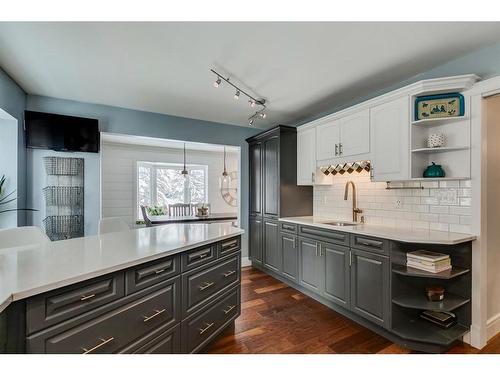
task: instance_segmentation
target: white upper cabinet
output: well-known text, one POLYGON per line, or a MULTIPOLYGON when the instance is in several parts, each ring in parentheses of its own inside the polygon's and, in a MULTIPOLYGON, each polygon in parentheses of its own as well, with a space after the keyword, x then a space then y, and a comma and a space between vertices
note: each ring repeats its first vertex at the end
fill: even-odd
POLYGON ((316 160, 324 160, 331 159, 337 157, 339 152, 340 136, 340 122, 336 120, 317 126, 316 135, 316 160))
POLYGON ((300 129, 297 133, 297 185, 311 185, 314 183, 316 167, 316 128, 313 127, 302 131, 300 129))
POLYGON ((374 181, 406 180, 410 178, 409 167, 409 97, 405 96, 371 108, 370 114, 372 162, 372 175, 374 181))
POLYGON ((370 153, 370 115, 369 108, 340 119, 340 138, 339 153, 341 157, 352 156, 362 154, 370 153))

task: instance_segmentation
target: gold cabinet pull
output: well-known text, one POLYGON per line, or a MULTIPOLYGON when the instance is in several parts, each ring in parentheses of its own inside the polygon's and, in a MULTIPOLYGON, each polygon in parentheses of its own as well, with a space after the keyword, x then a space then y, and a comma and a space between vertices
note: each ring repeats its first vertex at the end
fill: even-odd
POLYGON ((199 255, 199 258, 202 259, 206 257, 207 255, 208 257, 208 253, 203 253, 199 255))
POLYGON ((107 339, 98 338, 101 342, 95 346, 90 349, 85 349, 87 348, 82 347, 83 353, 81 354, 89 354, 101 347, 109 343, 114 340, 114 337, 111 337, 107 339))
POLYGON ((97 295, 93 294, 89 294, 91 295, 82 295, 80 299, 80 301, 83 301, 91 299, 95 297, 97 295))
POLYGON ((228 306, 227 310, 223 310, 224 313, 227 314, 233 310, 236 306, 237 305, 231 305, 229 306, 228 306))
POLYGON ((155 274, 159 274, 165 271, 166 269, 167 268, 162 268, 164 269, 155 270, 155 274))
POLYGON ((199 328, 200 333, 198 334, 202 335, 209 329, 214 325, 214 322, 210 323, 206 323, 205 327, 203 328, 199 328))
POLYGON ((237 272, 233 270, 232 270, 230 271, 229 271, 223 274, 226 278, 234 274, 235 273, 237 272))
POLYGON ((199 286, 199 290, 202 291, 214 285, 216 283, 212 282, 205 282, 204 284, 199 286))
POLYGON ((143 322, 147 322, 148 321, 165 312, 166 310, 167 309, 162 309, 160 310, 155 310, 154 309, 155 313, 149 316, 143 316, 144 319, 143 322))

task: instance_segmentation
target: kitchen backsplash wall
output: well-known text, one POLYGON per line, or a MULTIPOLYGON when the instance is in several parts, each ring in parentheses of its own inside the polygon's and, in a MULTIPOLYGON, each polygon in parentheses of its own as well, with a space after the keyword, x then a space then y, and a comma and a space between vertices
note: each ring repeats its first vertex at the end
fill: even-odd
POLYGON ((386 190, 386 182, 371 182, 368 172, 359 173, 338 175, 333 176, 333 185, 314 186, 314 216, 352 221, 352 191, 350 186, 348 200, 344 201, 344 193, 345 183, 350 180, 356 183, 358 207, 363 210, 363 215, 366 223, 408 228, 417 228, 466 233, 471 233, 471 180, 452 181, 393 182, 390 186, 423 186, 425 189, 395 190, 386 190))

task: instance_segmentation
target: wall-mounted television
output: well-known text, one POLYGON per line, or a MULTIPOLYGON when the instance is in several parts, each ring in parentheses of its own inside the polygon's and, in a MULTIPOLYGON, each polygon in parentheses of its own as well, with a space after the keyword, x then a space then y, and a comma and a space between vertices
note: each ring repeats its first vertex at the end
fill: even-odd
POLYGON ((99 152, 100 138, 98 123, 98 119, 93 119, 46 113, 30 111, 25 111, 25 120, 26 144, 28 148, 47 149, 59 151, 86 152, 99 152))

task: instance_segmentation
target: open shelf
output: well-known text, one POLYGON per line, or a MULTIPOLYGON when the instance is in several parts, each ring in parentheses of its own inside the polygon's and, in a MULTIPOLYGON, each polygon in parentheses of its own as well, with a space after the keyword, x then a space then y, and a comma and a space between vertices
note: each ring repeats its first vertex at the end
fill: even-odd
POLYGON ((468 180, 471 178, 469 177, 445 177, 425 178, 421 177, 419 178, 412 178, 408 180, 411 181, 453 181, 464 180, 468 180))
POLYGON ((470 148, 471 147, 465 146, 456 146, 454 147, 444 147, 426 148, 422 148, 414 149, 410 152, 415 153, 438 153, 455 151, 466 150, 470 148))
POLYGON ((393 332, 404 339, 429 343, 444 346, 448 346, 465 335, 468 332, 468 328, 460 324, 457 324, 447 329, 444 329, 432 324, 432 323, 417 319, 413 320, 414 319, 398 324, 392 327, 393 332))
POLYGON ((419 126, 435 126, 445 124, 452 122, 465 120, 467 118, 464 116, 454 116, 456 117, 451 117, 435 118, 416 120, 412 121, 412 125, 419 126))
POLYGON ((392 298, 392 302, 397 305, 406 308, 417 309, 422 310, 445 311, 452 311, 462 306, 471 300, 451 293, 445 293, 444 301, 435 302, 429 301, 424 292, 416 294, 408 295, 408 294, 392 298))
POLYGON ((471 271, 469 269, 454 266, 451 270, 444 271, 439 273, 434 273, 409 267, 405 265, 393 265, 392 272, 398 274, 406 276, 417 277, 421 277, 439 279, 451 279, 462 275, 471 271))

